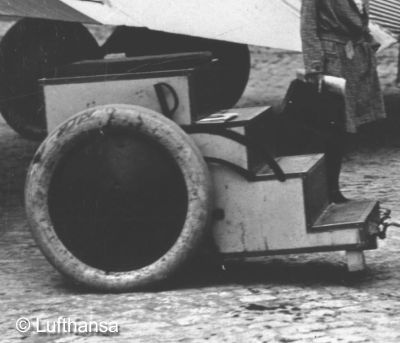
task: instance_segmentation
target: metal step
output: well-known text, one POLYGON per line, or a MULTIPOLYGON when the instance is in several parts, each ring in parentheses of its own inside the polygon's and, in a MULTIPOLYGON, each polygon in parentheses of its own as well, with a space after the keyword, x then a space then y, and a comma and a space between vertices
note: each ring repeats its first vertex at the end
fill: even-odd
POLYGON ((358 200, 339 204, 329 204, 327 207, 317 219, 311 228, 311 231, 320 231, 336 229, 360 228, 364 228, 370 220, 375 218, 376 215, 379 220, 379 204, 377 201, 367 200, 358 200))

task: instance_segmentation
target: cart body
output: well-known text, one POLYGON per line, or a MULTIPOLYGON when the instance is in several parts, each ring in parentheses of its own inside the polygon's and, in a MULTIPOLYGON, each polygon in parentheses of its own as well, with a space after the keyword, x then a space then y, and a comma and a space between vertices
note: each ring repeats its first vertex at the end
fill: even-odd
POLYGON ((176 270, 192 249, 200 249, 200 235, 209 236, 220 257, 230 259, 281 254, 343 250, 347 252, 347 262, 350 272, 365 269, 363 250, 377 248, 377 236, 381 235, 383 220, 378 202, 372 200, 352 201, 342 204, 329 204, 324 158, 322 154, 287 156, 274 156, 271 121, 274 112, 269 106, 231 109, 210 113, 210 106, 206 106, 210 95, 201 91, 202 76, 211 77, 209 62, 180 69, 134 73, 83 75, 75 70, 86 70, 81 63, 69 69, 70 75, 41 80, 50 136, 39 149, 31 165, 27 183, 27 210, 34 235, 44 253, 57 268, 77 281, 93 287, 110 290, 135 289, 169 277, 169 267, 176 270), (136 244, 134 249, 146 251, 162 246, 162 252, 137 265, 123 262, 134 257, 122 254, 129 251, 129 239, 136 244), (118 223, 108 234, 107 249, 101 248, 96 227, 107 219, 112 226, 113 214, 118 223), (130 237, 131 231, 140 231, 140 214, 155 224, 147 227, 146 243, 137 246, 140 236, 130 237), (93 230, 84 237, 85 245, 72 235, 81 236, 86 224, 93 230), (96 263, 100 255, 103 260, 116 258, 121 265, 96 263), (156 205, 164 189, 170 194, 160 206, 156 205), (125 207, 139 197, 142 207, 125 207), (95 205, 83 211, 77 207, 80 202, 86 207, 91 201, 95 205), (164 159, 164 153, 175 160, 168 171, 168 158, 164 159), (86 188, 98 195, 88 198, 86 188), (172 215, 182 219, 169 218, 166 208, 171 210, 172 215), (107 196, 107 206, 98 205, 107 196), (96 254, 87 253, 85 249, 96 250, 96 254), (114 237, 121 232, 122 242, 114 237), (76 182, 85 173, 87 179, 76 182), (61 189, 70 195, 58 192, 52 189, 61 189), (170 229, 181 224, 182 230, 170 229), (204 169, 202 160, 207 161, 208 167, 204 169), (86 161, 92 161, 97 167, 93 167, 86 161), (169 229, 174 236, 168 239, 169 229), (174 172, 176 165, 182 172, 174 172), (97 188, 104 189, 99 196, 97 188), (166 175, 164 183, 158 182, 166 175), (159 241, 153 246, 151 240, 159 241), (182 195, 183 188, 188 195, 182 195))

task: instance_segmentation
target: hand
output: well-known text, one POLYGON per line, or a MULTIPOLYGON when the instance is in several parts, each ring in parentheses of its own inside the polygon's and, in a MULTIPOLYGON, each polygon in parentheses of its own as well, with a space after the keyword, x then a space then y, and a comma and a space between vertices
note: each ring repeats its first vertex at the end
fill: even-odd
POLYGON ((319 93, 321 92, 322 88, 323 74, 318 72, 316 73, 309 73, 305 75, 305 81, 312 84, 316 85, 319 93))
POLYGON ((370 44, 372 48, 375 51, 373 52, 377 52, 379 49, 381 45, 381 44, 374 39, 373 39, 370 44))
POLYGON ((369 32, 369 37, 367 41, 368 41, 370 45, 374 52, 377 52, 381 46, 382 45, 378 42, 379 41, 375 39, 374 35, 371 34, 371 32, 369 32))

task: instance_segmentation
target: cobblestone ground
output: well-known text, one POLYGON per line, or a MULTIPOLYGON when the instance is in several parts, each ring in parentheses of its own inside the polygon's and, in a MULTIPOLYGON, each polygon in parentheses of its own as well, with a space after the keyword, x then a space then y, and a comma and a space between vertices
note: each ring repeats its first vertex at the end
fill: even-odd
MULTIPOLYGON (((204 272, 192 269, 168 290, 148 293, 106 294, 91 293, 70 285, 46 261, 37 248, 29 233, 23 207, 23 188, 26 169, 37 144, 21 139, 1 121, 0 126, 0 202, 1 208, 0 243, 0 342, 205 342, 308 342, 317 343, 352 342, 400 343, 400 231, 390 230, 387 240, 380 242, 380 248, 366 253, 368 271, 352 276, 347 273, 343 253, 314 254, 277 257, 229 266, 226 271, 204 272), (116 336, 38 335, 21 335, 15 329, 16 319, 20 317, 48 319, 54 321, 62 315, 76 321, 81 320, 116 321, 120 327, 120 334, 116 336)), ((395 218, 400 218, 400 139, 396 137, 397 123, 393 122, 354 138, 351 150, 346 158, 342 179, 343 189, 348 197, 380 199, 384 206, 393 208, 395 218)), ((273 99, 282 94, 289 79, 288 71, 299 65, 299 56, 277 52, 253 50, 254 61, 251 83, 241 104, 254 104, 268 96, 273 99)), ((386 94, 399 95, 390 83, 394 76, 393 50, 387 57, 393 71, 384 75, 386 94)))

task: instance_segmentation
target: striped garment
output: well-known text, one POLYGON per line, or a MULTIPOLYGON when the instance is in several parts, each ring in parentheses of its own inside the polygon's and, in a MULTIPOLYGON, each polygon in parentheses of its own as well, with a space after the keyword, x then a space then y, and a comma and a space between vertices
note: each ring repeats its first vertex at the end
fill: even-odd
POLYGON ((370 18, 377 23, 390 30, 396 34, 400 34, 400 0, 370 0, 370 18))

